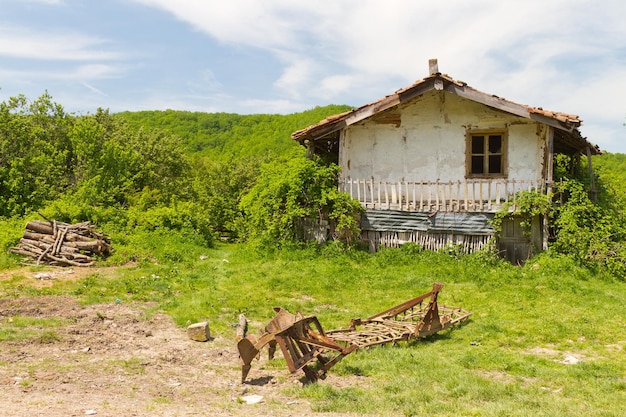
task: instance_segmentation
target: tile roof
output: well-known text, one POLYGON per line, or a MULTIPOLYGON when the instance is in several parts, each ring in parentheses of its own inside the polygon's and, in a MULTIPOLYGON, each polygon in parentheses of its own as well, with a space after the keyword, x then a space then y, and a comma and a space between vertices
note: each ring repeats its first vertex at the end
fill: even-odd
POLYGON ((540 122, 556 128, 559 132, 556 139, 564 152, 568 153, 583 152, 588 146, 592 154, 602 153, 598 147, 588 142, 581 135, 578 129, 583 121, 576 115, 546 110, 536 107, 516 103, 494 95, 488 94, 470 87, 465 82, 459 81, 440 73, 434 73, 408 87, 401 89, 374 102, 359 107, 347 112, 330 116, 313 125, 306 128, 292 133, 292 139, 296 140, 303 144, 307 140, 315 140, 323 138, 332 133, 410 100, 432 90, 442 90, 505 112, 540 122))

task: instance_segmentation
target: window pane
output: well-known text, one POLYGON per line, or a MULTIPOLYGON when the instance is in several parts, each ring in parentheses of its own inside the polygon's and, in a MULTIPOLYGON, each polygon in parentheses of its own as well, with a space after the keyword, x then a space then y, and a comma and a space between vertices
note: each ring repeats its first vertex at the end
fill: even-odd
POLYGON ((502 159, 501 155, 490 155, 489 158, 489 174, 493 174, 502 173, 502 169, 501 165, 502 159))
POLYGON ((501 154, 502 152, 502 139, 501 135, 490 135, 489 138, 489 153, 494 154, 501 154))
POLYGON ((472 136, 472 154, 483 154, 485 153, 484 146, 484 136, 472 136))
POLYGON ((471 174, 484 174, 484 160, 483 156, 472 156, 471 174))

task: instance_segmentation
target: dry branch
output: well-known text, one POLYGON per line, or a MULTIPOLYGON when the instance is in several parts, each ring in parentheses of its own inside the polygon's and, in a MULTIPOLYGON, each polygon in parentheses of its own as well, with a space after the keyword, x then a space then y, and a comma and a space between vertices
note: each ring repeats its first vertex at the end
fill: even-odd
POLYGON ((9 249, 13 253, 27 256, 35 260, 37 265, 41 263, 58 266, 90 266, 94 264, 96 256, 108 256, 112 251, 110 239, 103 234, 95 231, 95 227, 87 222, 72 224, 54 221, 32 221, 27 223, 25 231, 18 247, 9 249))

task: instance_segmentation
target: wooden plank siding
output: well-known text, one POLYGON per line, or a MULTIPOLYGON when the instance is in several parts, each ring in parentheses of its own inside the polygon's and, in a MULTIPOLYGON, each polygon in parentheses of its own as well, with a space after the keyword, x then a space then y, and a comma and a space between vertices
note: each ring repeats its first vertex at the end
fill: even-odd
POLYGON ((410 242, 415 244, 426 250, 438 251, 454 246, 463 253, 469 254, 482 248, 488 245, 493 236, 489 235, 462 235, 441 233, 435 234, 419 231, 404 232, 382 231, 368 231, 362 231, 362 239, 368 242, 370 251, 375 252, 379 250, 381 246, 396 248, 401 246, 406 243, 410 242))
POLYGON ((546 192, 546 182, 542 180, 475 179, 443 182, 435 181, 402 181, 398 182, 380 181, 372 179, 356 179, 348 178, 340 180, 339 186, 340 190, 348 193, 360 202, 362 206, 368 209, 394 210, 420 212, 477 212, 494 213, 501 209, 506 202, 512 202, 515 210, 515 194, 521 191, 535 191, 546 192))

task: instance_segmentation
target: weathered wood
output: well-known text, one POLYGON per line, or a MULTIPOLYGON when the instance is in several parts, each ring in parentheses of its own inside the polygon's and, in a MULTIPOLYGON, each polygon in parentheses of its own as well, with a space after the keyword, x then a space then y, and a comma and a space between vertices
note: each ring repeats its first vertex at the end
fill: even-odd
POLYGON ((90 255, 99 254, 109 254, 111 250, 110 241, 102 234, 94 232, 94 227, 87 222, 72 224, 54 221, 50 222, 33 221, 27 223, 26 228, 18 248, 12 248, 10 252, 31 257, 38 264, 42 262, 53 265, 68 266, 92 266, 96 260, 90 255))
POLYGON ((236 334, 237 340, 240 340, 246 337, 247 333, 247 320, 244 314, 242 312, 238 317, 238 324, 236 330, 236 334))
POLYGON ((494 212, 500 210, 505 202, 515 201, 515 193, 524 190, 544 192, 544 184, 542 180, 471 179, 452 181, 380 181, 352 179, 342 179, 341 189, 346 190, 353 197, 359 200, 365 208, 428 212, 435 211, 458 212, 465 211, 494 212))
POLYGON ((26 224, 26 229, 36 232, 44 234, 53 235, 54 232, 53 227, 51 224, 46 223, 39 221, 31 221, 26 224))

